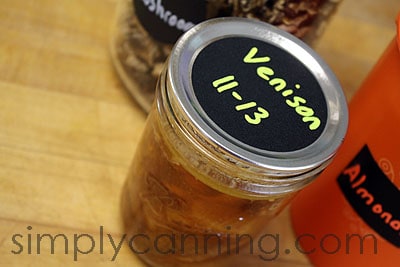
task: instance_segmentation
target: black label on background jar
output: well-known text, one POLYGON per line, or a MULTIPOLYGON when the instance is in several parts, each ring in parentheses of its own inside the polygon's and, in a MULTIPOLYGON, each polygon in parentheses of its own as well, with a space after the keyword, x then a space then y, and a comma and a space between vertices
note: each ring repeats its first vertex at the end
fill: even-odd
POLYGON ((389 242, 400 248, 400 194, 399 190, 387 177, 374 159, 367 145, 366 144, 354 159, 338 177, 337 181, 344 195, 349 203, 358 214, 368 225, 389 242))
POLYGON ((206 18, 206 0, 189 0, 191 1, 183 0, 133 0, 136 15, 144 28, 154 38, 159 41, 167 43, 173 43, 185 32, 196 24, 202 21, 206 18))
POLYGON ((307 147, 318 139, 324 130, 327 120, 327 106, 325 97, 319 84, 316 79, 303 63, 286 51, 262 41, 243 37, 232 37, 216 41, 205 47, 195 59, 192 71, 192 82, 196 97, 207 116, 227 134, 245 144, 258 149, 277 152, 291 152, 307 147))

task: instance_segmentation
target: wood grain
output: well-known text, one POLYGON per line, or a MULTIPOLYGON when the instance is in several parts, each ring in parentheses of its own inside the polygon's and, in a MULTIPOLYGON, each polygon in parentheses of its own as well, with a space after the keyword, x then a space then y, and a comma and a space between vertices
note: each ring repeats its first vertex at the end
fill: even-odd
MULTIPOLYGON (((108 49, 116 1, 106 0, 3 0, 0 6, 0 259, 0 266, 73 266, 143 266, 125 244, 112 262, 115 251, 109 241, 100 249, 101 225, 104 239, 108 234, 118 242, 123 236, 119 211, 119 194, 133 154, 145 121, 145 116, 122 86, 113 70, 108 49), (74 261, 74 236, 89 234, 95 239, 96 245, 90 253, 80 256, 74 261), (66 254, 62 239, 56 239, 54 255, 50 253, 51 242, 44 238, 37 254, 36 234, 64 235, 70 241, 66 254), (13 240, 13 236, 24 248, 18 253, 20 247, 13 240), (29 234, 33 240, 29 254, 29 234)), ((344 0, 338 11, 329 24, 316 49, 338 75, 349 100, 395 33, 394 17, 400 8, 398 0, 375 1, 371 0, 350 1, 344 0)), ((270 224, 266 231, 282 235, 282 248, 293 248, 294 239, 287 210, 270 224)), ((276 261, 268 262, 270 266, 309 266, 308 260, 299 253, 287 253, 282 252, 276 261)), ((266 265, 256 257, 241 260, 252 266, 266 265)), ((91 240, 82 237, 80 244, 83 251, 91 248, 91 240)))

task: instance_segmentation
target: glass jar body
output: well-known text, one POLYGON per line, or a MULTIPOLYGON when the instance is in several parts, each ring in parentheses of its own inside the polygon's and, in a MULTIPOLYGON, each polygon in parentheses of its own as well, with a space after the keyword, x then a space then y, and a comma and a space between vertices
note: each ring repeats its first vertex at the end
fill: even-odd
MULTIPOLYGON (((230 256, 253 255, 261 234, 269 220, 276 216, 291 200, 298 190, 273 195, 241 190, 247 178, 251 179, 252 174, 228 160, 222 165, 212 159, 218 151, 204 151, 192 140, 187 139, 177 125, 171 125, 167 118, 170 114, 163 109, 162 96, 158 98, 150 113, 122 193, 122 213, 126 232, 130 238, 129 245, 132 251, 151 266, 193 266, 197 264, 205 267, 205 262, 218 260, 220 265, 229 260, 230 256), (231 180, 230 186, 219 182, 218 180, 231 180)), ((271 175, 271 181, 268 181, 268 175, 263 174, 266 181, 264 186, 274 186, 274 179, 280 179, 271 175)), ((311 181, 319 174, 320 170, 306 175, 306 180, 311 181)), ((293 184, 299 181, 295 178, 293 184)), ((163 84, 162 78, 159 84, 163 84)))

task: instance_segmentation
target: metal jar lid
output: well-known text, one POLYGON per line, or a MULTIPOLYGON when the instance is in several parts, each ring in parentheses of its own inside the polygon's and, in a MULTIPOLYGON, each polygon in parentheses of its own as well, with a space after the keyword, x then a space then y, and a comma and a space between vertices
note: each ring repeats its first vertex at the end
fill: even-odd
POLYGON ((177 119, 191 123, 190 127, 207 142, 218 148, 227 155, 253 166, 275 171, 279 175, 287 175, 306 172, 321 166, 333 156, 343 140, 347 129, 348 115, 346 100, 340 85, 335 76, 323 60, 307 45, 295 37, 271 25, 254 20, 238 18, 219 18, 206 21, 195 26, 179 39, 174 48, 169 59, 167 69, 169 92, 167 96, 177 119))

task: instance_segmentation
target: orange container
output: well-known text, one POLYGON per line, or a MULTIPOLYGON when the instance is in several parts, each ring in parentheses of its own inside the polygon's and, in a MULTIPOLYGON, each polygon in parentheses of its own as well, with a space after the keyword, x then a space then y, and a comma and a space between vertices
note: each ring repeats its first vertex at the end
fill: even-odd
POLYGON ((291 212, 293 225, 297 238, 296 243, 300 252, 306 254, 315 266, 382 266, 400 266, 400 13, 397 22, 398 29, 397 36, 389 45, 350 103, 349 108, 350 119, 348 132, 345 140, 332 163, 314 183, 299 194, 292 203, 291 212))

